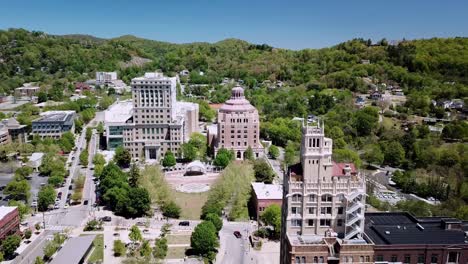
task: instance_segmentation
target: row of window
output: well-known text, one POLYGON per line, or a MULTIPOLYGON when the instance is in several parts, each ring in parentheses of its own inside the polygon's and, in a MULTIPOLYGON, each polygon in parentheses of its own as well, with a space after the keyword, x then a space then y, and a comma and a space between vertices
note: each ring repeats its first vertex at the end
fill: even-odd
MULTIPOLYGON (((333 196, 329 194, 323 194, 321 197, 321 202, 332 202, 333 200, 333 196)), ((302 202, 302 195, 298 194, 295 194, 291 196, 292 202, 302 202)), ((308 201, 311 202, 315 202, 316 200, 316 195, 312 194, 308 195, 308 201)), ((344 200, 344 196, 343 194, 339 194, 336 196, 336 200, 338 201, 342 201, 344 200)))
MULTIPOLYGON (((401 261, 406 264, 407 264, 411 263, 411 255, 407 254, 406 253, 403 257, 396 255, 392 255, 389 260, 391 262, 397 262, 401 261)), ((459 263, 460 252, 449 252, 447 263, 459 263)), ((430 261, 431 264, 438 264, 439 262, 439 255, 437 254, 431 254, 430 261)), ((426 263, 426 258, 425 254, 418 254, 417 259, 417 263, 420 264, 426 263)), ((378 255, 376 256, 375 257, 375 261, 385 261, 383 255, 378 255)))
MULTIPOLYGON (((154 113, 152 112, 159 113, 157 112, 162 113, 164 112, 164 109, 146 109, 146 113, 151 113, 149 112, 154 113)), ((145 109, 143 109, 139 111, 136 108, 134 111, 135 113, 142 112, 140 113, 145 113, 145 109)), ((166 112, 168 113, 171 111, 168 109, 166 109, 166 112)))
MULTIPOLYGON (((320 213, 321 215, 332 214, 332 207, 321 207, 320 209, 320 213)), ((294 214, 302 214, 302 207, 293 206, 292 208, 291 206, 291 213, 294 214)), ((306 209, 309 215, 310 214, 315 214, 316 210, 316 207, 307 207, 306 209)), ((344 212, 344 207, 338 207, 337 209, 337 213, 338 215, 342 215, 344 212)))
MULTIPOLYGON (((325 258, 322 256, 314 256, 311 261, 307 261, 307 260, 306 256, 296 256, 295 259, 295 264, 317 263, 325 263, 325 258)), ((359 262, 354 262, 353 257, 351 256, 347 256, 343 257, 343 263, 365 263, 365 262, 369 263, 370 261, 370 256, 360 256, 359 258, 359 262)))
MULTIPOLYGON (((322 227, 328 227, 332 226, 332 220, 330 219, 320 219, 319 222, 319 226, 322 227)), ((302 219, 292 219, 291 222, 291 226, 294 227, 302 227, 302 219)), ((314 227, 315 225, 315 219, 307 219, 305 220, 307 228, 308 227, 314 227)), ((339 227, 343 226, 343 219, 337 219, 337 226, 339 226, 339 227)))

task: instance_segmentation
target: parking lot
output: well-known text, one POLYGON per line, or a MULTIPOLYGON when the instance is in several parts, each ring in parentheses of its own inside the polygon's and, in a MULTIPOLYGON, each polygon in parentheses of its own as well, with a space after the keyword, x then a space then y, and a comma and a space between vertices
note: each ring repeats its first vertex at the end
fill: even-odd
MULTIPOLYGON (((31 198, 36 197, 42 185, 43 184, 47 184, 47 182, 48 178, 39 176, 37 172, 34 172, 31 176, 31 178, 27 181, 30 183, 31 189, 31 198)), ((0 186, 2 186, 1 190, 0 191, 0 206, 7 205, 8 205, 8 198, 3 192, 3 186, 6 186, 14 177, 14 173, 0 173, 0 186)))

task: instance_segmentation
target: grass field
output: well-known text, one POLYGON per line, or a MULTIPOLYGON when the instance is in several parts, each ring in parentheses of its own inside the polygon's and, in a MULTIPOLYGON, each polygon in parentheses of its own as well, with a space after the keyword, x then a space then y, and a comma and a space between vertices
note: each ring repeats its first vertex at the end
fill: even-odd
POLYGON ((93 242, 93 246, 94 246, 93 250, 88 260, 88 262, 93 263, 97 263, 95 262, 99 261, 102 263, 103 263, 104 253, 104 245, 103 235, 101 234, 99 235, 97 235, 93 242))
POLYGON ((174 244, 190 244, 190 235, 170 235, 168 236, 167 237, 168 243, 169 245, 174 244))
POLYGON ((189 248, 183 247, 170 247, 168 248, 168 252, 166 258, 167 259, 181 259, 185 257, 185 251, 189 248))
POLYGON ((204 205, 206 201, 208 196, 208 192, 200 193, 185 193, 173 191, 173 195, 176 203, 181 207, 182 211, 180 219, 185 219, 196 220, 200 219, 201 209, 203 205, 204 205))

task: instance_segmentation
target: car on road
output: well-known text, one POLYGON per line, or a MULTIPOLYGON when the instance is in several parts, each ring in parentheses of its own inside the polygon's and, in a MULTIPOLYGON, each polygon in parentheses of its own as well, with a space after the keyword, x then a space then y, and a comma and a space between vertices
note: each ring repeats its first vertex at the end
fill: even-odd
POLYGON ((76 157, 72 156, 72 160, 76 159, 74 158, 76 157))
POLYGON ((62 196, 62 192, 59 192, 57 196, 60 197, 62 196))
POLYGON ((69 185, 68 189, 71 190, 72 190, 73 186, 71 185, 69 185))
POLYGON ((103 217, 99 220, 106 222, 111 222, 112 218, 109 216, 105 216, 103 217))
POLYGON ((137 222, 136 225, 139 226, 145 226, 145 223, 143 222, 137 222))
POLYGON ((179 226, 190 226, 190 222, 188 221, 181 221, 180 223, 179 221, 179 226))
POLYGON ((83 205, 88 205, 89 201, 88 200, 84 200, 83 205))
POLYGON ((37 201, 33 201, 31 204, 32 207, 37 207, 37 201))
POLYGON ((236 238, 241 238, 242 236, 240 232, 238 231, 234 231, 234 233, 233 233, 236 238))
POLYGON ((64 209, 67 209, 69 206, 67 202, 64 206, 64 209))
POLYGON ((4 190, 6 187, 6 185, 2 185, 1 187, 0 185, 0 190, 4 190))
POLYGON ((60 207, 58 203, 57 202, 54 206, 54 209, 59 209, 60 207))

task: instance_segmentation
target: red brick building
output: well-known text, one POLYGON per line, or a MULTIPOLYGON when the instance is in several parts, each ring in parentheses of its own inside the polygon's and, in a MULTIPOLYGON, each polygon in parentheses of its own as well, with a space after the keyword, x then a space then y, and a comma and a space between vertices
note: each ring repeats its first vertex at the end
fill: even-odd
POLYGON ((7 236, 14 234, 19 234, 20 230, 19 227, 20 223, 20 219, 19 214, 17 207, 4 206, 0 206, 0 240, 2 240, 7 236))
POLYGON ((400 212, 392 213, 365 213, 366 221, 365 230, 366 238, 374 244, 374 261, 381 264, 392 263, 419 264, 463 264, 468 263, 468 248, 467 237, 468 223, 453 218, 431 217, 417 218, 408 213, 400 212))
POLYGON ((266 184, 262 182, 252 182, 252 191, 253 193, 252 198, 252 202, 255 216, 257 220, 264 210, 269 206, 273 204, 278 204, 281 208, 282 202, 282 185, 272 184, 266 184))

